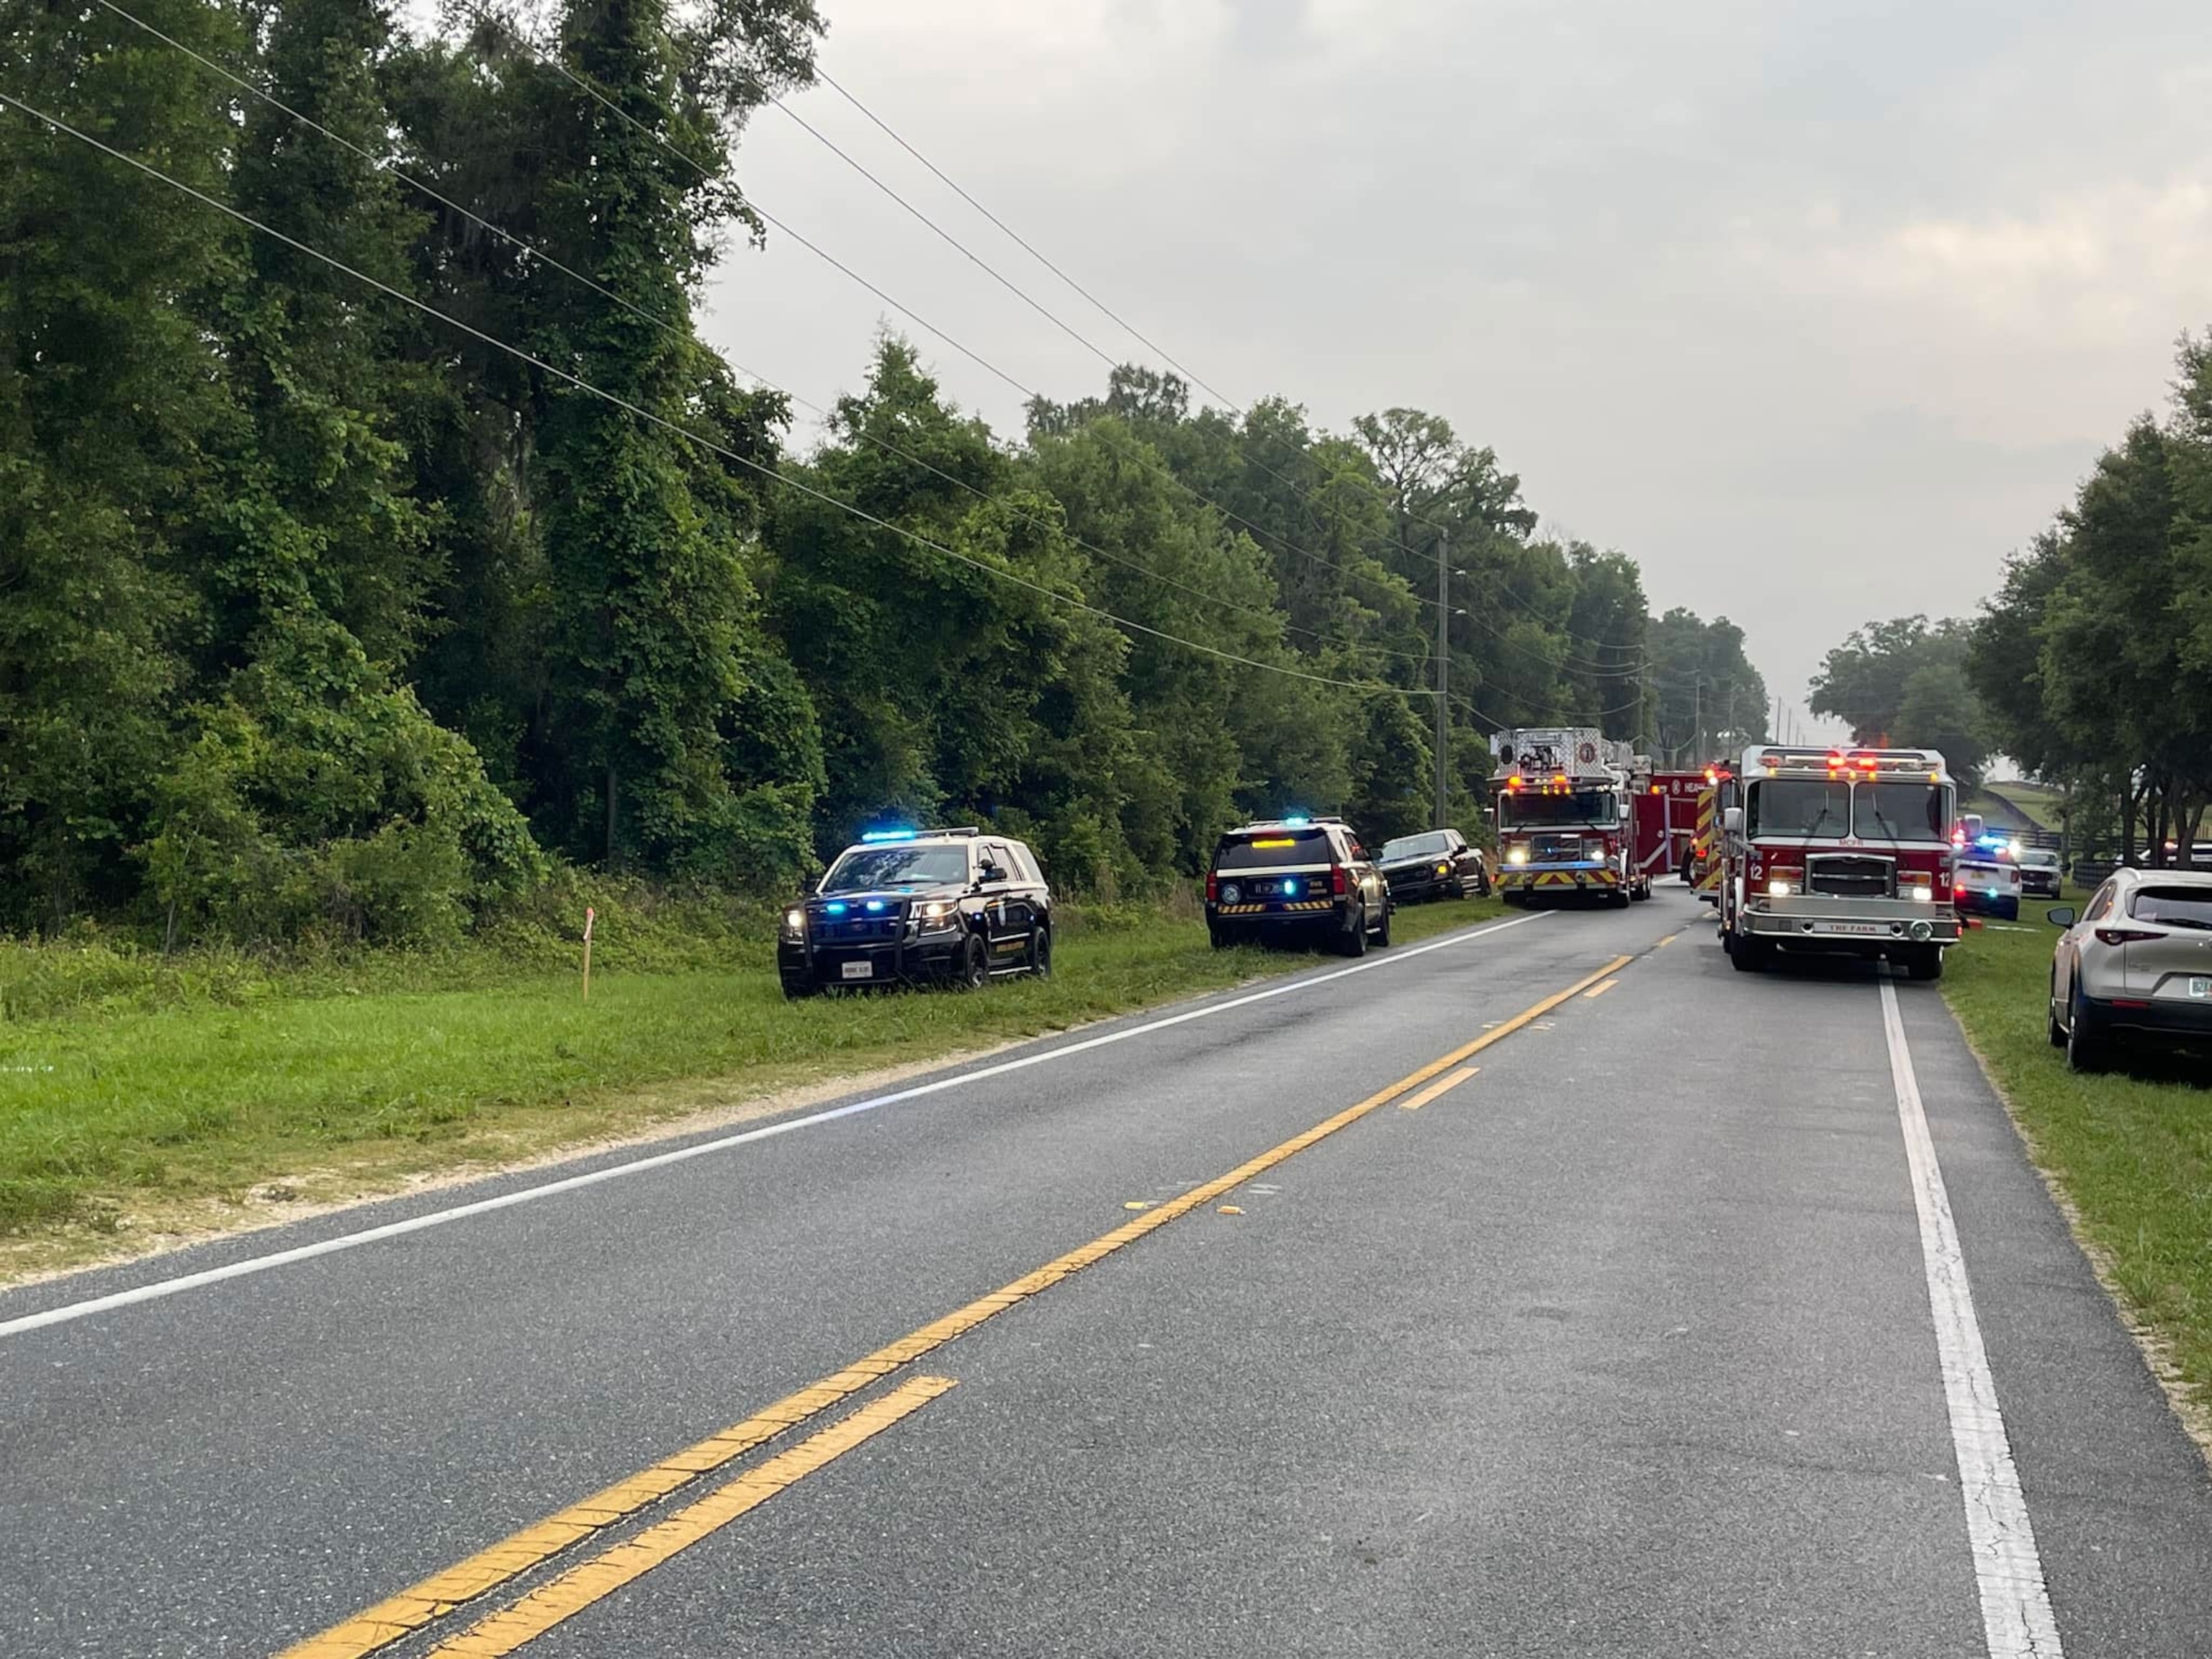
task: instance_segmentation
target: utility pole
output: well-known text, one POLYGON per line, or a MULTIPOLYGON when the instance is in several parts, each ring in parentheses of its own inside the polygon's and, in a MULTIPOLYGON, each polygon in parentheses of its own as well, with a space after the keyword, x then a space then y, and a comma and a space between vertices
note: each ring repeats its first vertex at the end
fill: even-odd
POLYGON ((1693 723, 1695 729, 1695 759, 1701 763, 1708 757, 1703 723, 1702 707, 1702 673, 1693 674, 1693 723))
POLYGON ((1449 825, 1449 623, 1451 612, 1449 585, 1449 535, 1440 529, 1437 542, 1437 623, 1435 713, 1435 829, 1443 830, 1449 825))

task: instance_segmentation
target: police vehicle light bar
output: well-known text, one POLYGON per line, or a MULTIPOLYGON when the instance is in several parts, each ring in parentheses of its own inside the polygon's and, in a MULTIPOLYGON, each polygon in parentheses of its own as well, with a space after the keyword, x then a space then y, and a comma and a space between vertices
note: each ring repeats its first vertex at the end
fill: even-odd
POLYGON ((978 826, 969 825, 924 830, 909 827, 902 827, 862 832, 860 839, 862 843, 870 845, 907 842, 927 838, 952 837, 979 835, 982 832, 978 826))

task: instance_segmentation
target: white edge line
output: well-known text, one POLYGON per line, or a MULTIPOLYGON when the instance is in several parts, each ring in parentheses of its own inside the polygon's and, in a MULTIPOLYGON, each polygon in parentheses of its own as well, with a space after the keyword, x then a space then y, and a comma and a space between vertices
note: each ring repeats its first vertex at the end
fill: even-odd
POLYGON ((2033 1530, 1972 1303, 1966 1267, 1917 1082, 1893 982, 1885 977, 1880 986, 1884 1024, 1920 1231, 1926 1279, 1986 1641, 1990 1659, 2062 1659, 2061 1644, 2033 1530))
POLYGON ((857 1102, 374 1227, 0 1322, 0 1339, 386 1240, 673 1164, 1034 1066, 1334 981, 1352 975, 1389 966, 1534 921, 1548 913, 1536 911, 1323 974, 1299 977, 1263 990, 857 1102))

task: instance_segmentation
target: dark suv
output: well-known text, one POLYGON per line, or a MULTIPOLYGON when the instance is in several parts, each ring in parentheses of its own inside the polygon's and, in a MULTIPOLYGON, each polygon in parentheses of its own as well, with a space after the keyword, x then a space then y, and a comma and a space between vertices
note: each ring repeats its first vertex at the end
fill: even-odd
POLYGON ((1396 902, 1407 903, 1431 898, 1487 896, 1492 887, 1485 855, 1454 828, 1395 838, 1382 846, 1376 860, 1396 902))
POLYGON ((1259 940, 1328 943, 1349 957, 1363 955, 1370 940, 1381 946, 1389 945, 1393 903, 1388 884, 1341 818, 1293 817, 1249 824, 1222 835, 1206 877, 1206 908, 1210 938, 1215 949, 1259 940))
POLYGON ((996 975, 1051 972, 1054 918, 1050 892, 1033 853, 1019 840, 969 827, 873 832, 842 853, 811 893, 784 913, 778 946, 778 972, 787 997, 805 998, 829 987, 933 981, 978 989, 996 975))

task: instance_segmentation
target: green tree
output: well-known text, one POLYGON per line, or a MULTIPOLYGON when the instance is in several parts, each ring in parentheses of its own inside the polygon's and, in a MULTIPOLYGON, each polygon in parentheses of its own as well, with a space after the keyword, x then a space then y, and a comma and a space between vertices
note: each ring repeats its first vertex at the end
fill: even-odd
POLYGON ((1707 622, 1686 608, 1674 607, 1649 623, 1647 678, 1651 691, 1647 728, 1657 750, 1674 763, 1697 767, 1717 759, 1732 759, 1743 747, 1768 740, 1768 696, 1765 680, 1747 658, 1743 630, 1723 616, 1707 622))
MULTIPOLYGON (((614 402, 550 379, 532 385, 528 419, 535 441, 528 486, 544 544, 544 685, 522 750, 538 820, 571 852, 667 871, 715 872, 754 823, 728 769, 727 731, 747 692, 742 665, 765 653, 748 562, 754 550, 743 521, 702 503, 696 483, 725 465, 696 444, 614 402)), ((818 21, 806 0, 762 0, 678 15, 661 0, 577 0, 563 12, 554 48, 596 98, 533 58, 508 60, 513 99, 538 141, 529 155, 543 236, 599 289, 538 270, 527 275, 532 349, 626 404, 688 430, 715 426, 702 407, 734 403, 690 329, 690 300, 708 264, 714 228, 746 216, 726 176, 729 142, 746 112, 805 76, 818 21)), ((770 428, 760 422, 707 434, 764 463, 770 428)), ((784 788, 803 776, 804 766, 757 787, 784 788)))
MULTIPOLYGON (((142 834, 186 673, 184 648, 198 626, 189 580, 209 533, 231 510, 221 489, 222 457, 238 437, 220 349, 222 301, 242 272, 239 229, 203 205, 16 111, 0 112, 0 926, 58 926, 82 905, 128 895, 134 879, 126 853, 142 834)), ((0 52, 12 91, 130 155, 155 157, 185 181, 216 195, 225 190, 238 139, 228 106, 187 58, 98 10, 14 5, 0 14, 0 52)), ((238 58, 248 42, 237 9, 186 0, 147 0, 147 21, 211 57, 238 58)))
POLYGON ((775 623, 820 712, 829 783, 817 821, 825 851, 883 817, 1024 812, 1048 856, 1073 849, 1075 881, 1085 886, 1129 864, 1120 826, 1132 736, 1119 677, 1126 647, 1112 627, 1053 596, 1081 599, 1085 560, 1062 532, 1057 503, 1021 485, 1014 462, 994 447, 987 428, 949 406, 904 342, 884 340, 865 393, 841 399, 832 416, 833 442, 793 477, 808 488, 784 498, 775 530, 781 556, 769 588, 775 623), (896 529, 880 528, 840 508, 848 502, 896 529))
POLYGON ((1986 719, 1966 670, 1972 632, 1968 624, 1951 619, 1931 624, 1923 615, 1866 623, 1826 654, 1822 670, 1811 682, 1810 710, 1841 720, 1851 728, 1855 744, 1933 748, 1942 751, 1954 775, 1971 787, 1978 787, 1990 751, 1986 719))

